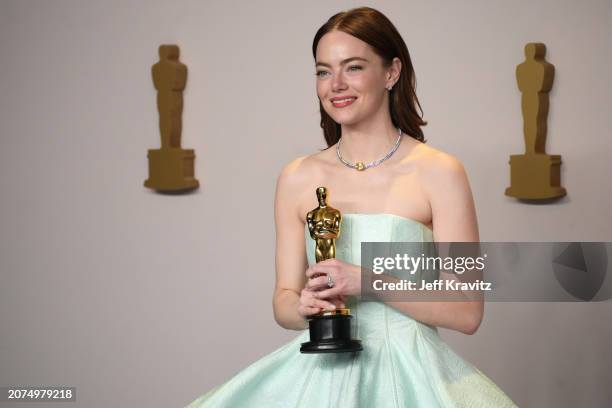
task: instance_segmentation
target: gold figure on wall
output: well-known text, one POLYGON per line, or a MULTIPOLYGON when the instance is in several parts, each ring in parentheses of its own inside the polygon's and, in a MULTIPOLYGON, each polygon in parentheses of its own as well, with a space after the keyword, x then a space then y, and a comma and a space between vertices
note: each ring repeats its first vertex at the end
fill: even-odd
POLYGON ((180 52, 178 45, 160 45, 159 50, 160 61, 153 65, 152 70, 153 83, 157 91, 157 106, 159 114, 159 124, 161 136, 161 148, 148 150, 149 172, 149 177, 143 185, 161 192, 180 192, 192 190, 199 187, 199 181, 194 178, 194 163, 195 155, 193 149, 181 149, 181 141, 183 98, 182 94, 186 84, 187 74, 187 67, 178 60, 180 52))
POLYGON ((554 66, 544 60, 546 49, 545 45, 541 43, 528 43, 525 47, 526 60, 517 66, 516 71, 517 84, 522 95, 521 101, 525 150, 524 155, 510 155, 511 179, 511 186, 505 190, 506 195, 522 199, 548 199, 566 196, 566 190, 560 186, 560 173, 561 155, 549 155, 545 153, 545 147, 547 128, 547 119, 549 108, 549 98, 548 94, 552 87, 554 76, 554 66))

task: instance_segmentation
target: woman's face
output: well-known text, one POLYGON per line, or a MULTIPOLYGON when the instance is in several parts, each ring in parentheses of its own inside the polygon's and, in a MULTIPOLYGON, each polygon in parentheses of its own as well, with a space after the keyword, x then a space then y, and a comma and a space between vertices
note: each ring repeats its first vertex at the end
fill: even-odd
POLYGON ((383 107, 387 91, 386 86, 394 83, 387 69, 383 67, 382 60, 371 48, 368 44, 342 31, 331 31, 323 36, 318 43, 316 53, 316 74, 317 94, 325 110, 335 122, 345 125, 352 125, 370 117, 383 107))

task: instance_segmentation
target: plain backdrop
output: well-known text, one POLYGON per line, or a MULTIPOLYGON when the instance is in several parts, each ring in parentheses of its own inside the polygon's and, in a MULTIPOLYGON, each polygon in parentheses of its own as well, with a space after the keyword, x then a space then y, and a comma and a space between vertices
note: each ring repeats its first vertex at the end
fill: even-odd
MULTIPOLYGON (((464 164, 472 185, 482 241, 612 241, 611 134, 612 3, 608 1, 377 1, 364 4, 345 1, 31 1, 0 1, 0 185, 2 193, 0 221, 0 385, 68 385, 77 387, 77 403, 69 407, 181 407, 299 334, 279 327, 273 319, 274 249, 273 201, 276 179, 283 164, 324 147, 319 118, 311 45, 316 30, 335 12, 364 5, 376 7, 393 21, 408 45, 417 75, 417 90, 428 125, 423 129, 430 145, 455 156, 464 164), (562 183, 569 193, 565 199, 545 205, 525 204, 503 195, 509 183, 509 155, 523 152, 522 119, 514 71, 528 42, 544 42, 556 75, 550 96, 547 153, 562 155, 562 183), (178 44, 189 71, 184 101, 182 146, 195 149, 200 190, 184 196, 159 195, 143 187, 147 174, 147 150, 160 147, 156 96, 150 72, 160 44, 178 44)), ((522 407, 606 407, 612 405, 611 302, 595 303, 487 303, 484 322, 474 336, 440 330, 453 349, 488 375, 522 407)))

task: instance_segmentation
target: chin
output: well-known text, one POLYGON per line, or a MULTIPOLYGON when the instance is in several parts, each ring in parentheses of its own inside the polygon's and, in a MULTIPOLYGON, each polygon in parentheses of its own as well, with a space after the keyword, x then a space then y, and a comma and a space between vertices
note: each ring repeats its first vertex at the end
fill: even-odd
POLYGON ((336 116, 329 115, 334 121, 340 125, 353 125, 359 122, 360 122, 361 118, 360 118, 355 115, 334 115, 336 116))
POLYGON ((363 114, 359 112, 334 112, 333 115, 327 112, 330 117, 338 124, 348 126, 352 126, 362 122, 365 118, 363 114))

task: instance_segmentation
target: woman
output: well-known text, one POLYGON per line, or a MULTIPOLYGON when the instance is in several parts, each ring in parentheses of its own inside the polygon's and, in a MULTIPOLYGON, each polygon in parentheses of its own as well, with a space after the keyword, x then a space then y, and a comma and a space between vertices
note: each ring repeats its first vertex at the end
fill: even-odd
POLYGON ((457 356, 437 335, 437 326, 472 334, 477 330, 483 315, 483 302, 360 302, 361 279, 359 254, 361 241, 441 241, 479 241, 476 217, 470 188, 463 167, 454 157, 426 146, 421 128, 425 123, 417 111, 414 72, 406 45, 390 21, 378 11, 364 7, 333 15, 317 32, 313 44, 322 129, 329 148, 313 155, 296 159, 283 169, 278 180, 275 207, 276 229, 276 286, 273 302, 276 321, 284 328, 303 331, 296 339, 248 367, 229 381, 193 402, 191 407, 505 407, 516 406, 501 390, 477 369, 457 356), (355 353, 299 354, 300 343, 308 341, 308 317, 319 312, 346 306, 352 310, 354 336, 362 341, 363 351, 355 353), (305 225, 306 213, 317 206, 316 188, 320 186, 328 187, 330 205, 342 212, 342 225, 335 258, 315 263, 313 242, 305 225))

